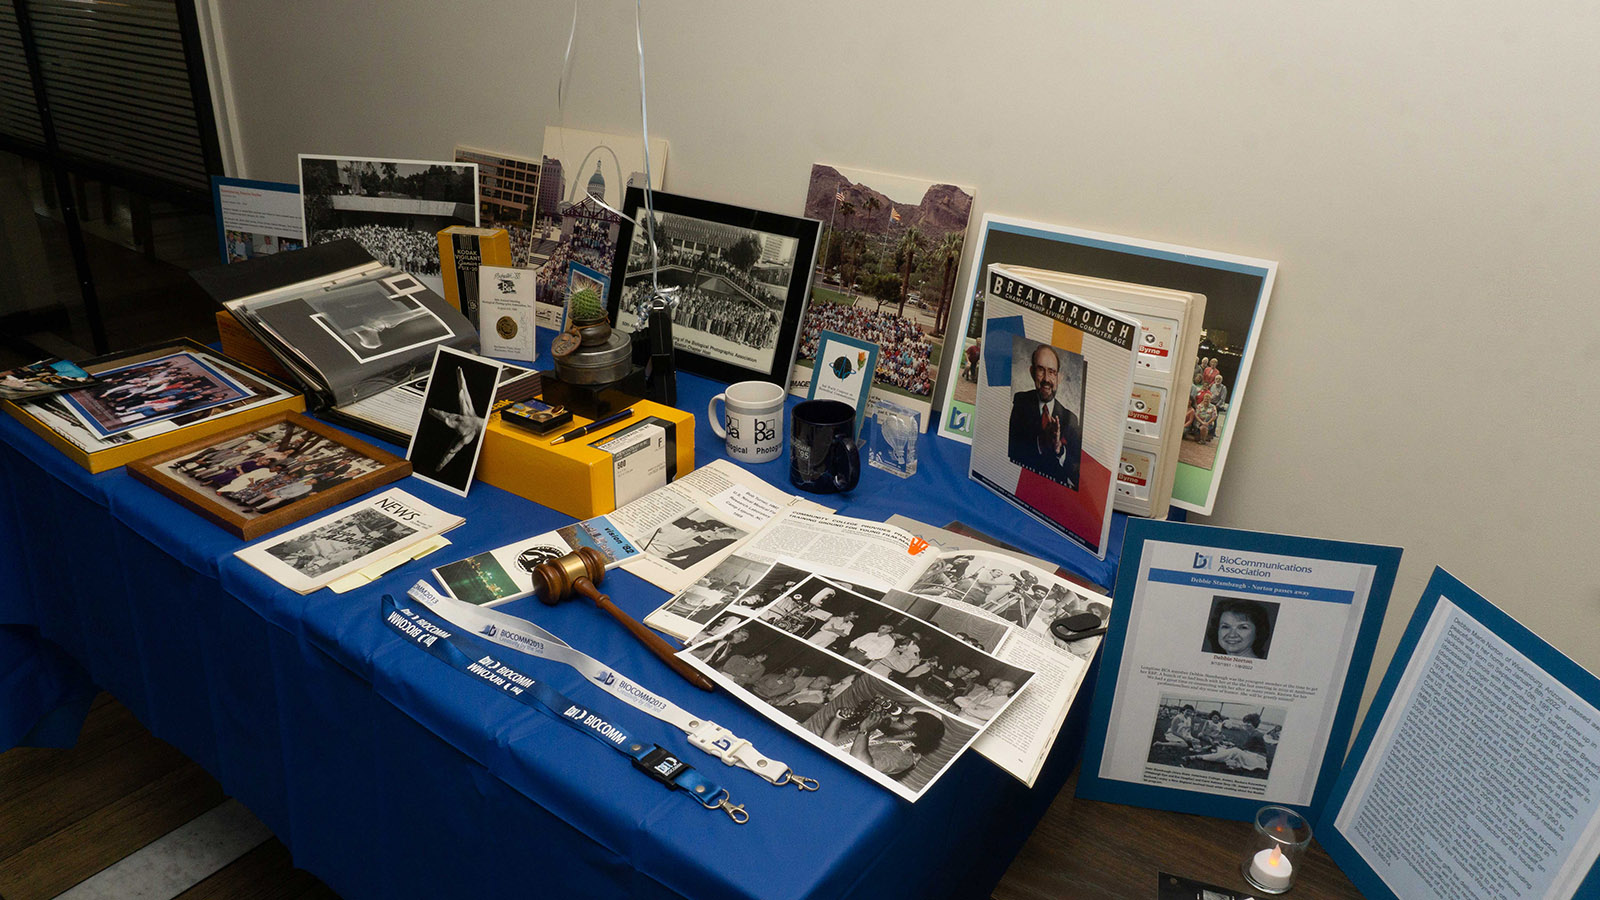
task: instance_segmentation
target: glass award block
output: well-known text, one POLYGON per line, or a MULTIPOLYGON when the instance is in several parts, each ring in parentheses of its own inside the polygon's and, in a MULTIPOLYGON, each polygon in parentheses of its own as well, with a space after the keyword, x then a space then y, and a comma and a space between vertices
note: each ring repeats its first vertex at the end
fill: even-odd
POLYGON ((921 432, 920 413, 889 401, 879 400, 874 413, 875 426, 871 430, 868 448, 868 461, 871 466, 890 472, 902 478, 913 476, 917 469, 917 441, 921 432))

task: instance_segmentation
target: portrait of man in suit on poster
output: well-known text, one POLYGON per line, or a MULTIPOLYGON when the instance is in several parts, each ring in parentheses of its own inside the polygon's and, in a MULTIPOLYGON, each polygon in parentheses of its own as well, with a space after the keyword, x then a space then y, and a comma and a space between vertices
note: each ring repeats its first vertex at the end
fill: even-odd
POLYGON ((1009 429, 1008 457, 1012 462, 1043 475, 1074 490, 1078 490, 1082 438, 1081 423, 1085 361, 1081 355, 1017 337, 1013 343, 1014 359, 1027 359, 1028 381, 1016 377, 1013 382, 1020 385, 1031 382, 1032 387, 1014 394, 1009 429))

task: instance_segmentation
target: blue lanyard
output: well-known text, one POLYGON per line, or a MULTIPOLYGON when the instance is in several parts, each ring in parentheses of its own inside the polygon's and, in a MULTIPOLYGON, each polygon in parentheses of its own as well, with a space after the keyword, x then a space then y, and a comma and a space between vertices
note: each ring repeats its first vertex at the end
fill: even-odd
POLYGON ((615 724, 490 655, 481 655, 459 636, 410 607, 399 608, 391 594, 383 594, 382 612, 385 623, 396 633, 452 667, 498 689, 527 706, 546 713, 604 745, 630 758, 634 767, 670 789, 686 791, 706 809, 722 809, 738 824, 744 824, 749 818, 742 804, 732 804, 727 791, 659 745, 633 738, 615 724))

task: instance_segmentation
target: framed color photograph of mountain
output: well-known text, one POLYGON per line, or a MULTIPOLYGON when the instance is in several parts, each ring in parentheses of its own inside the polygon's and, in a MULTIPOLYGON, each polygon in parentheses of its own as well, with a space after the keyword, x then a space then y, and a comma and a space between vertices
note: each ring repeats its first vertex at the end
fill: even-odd
POLYGON ((1211 514, 1236 423, 1243 408, 1245 389, 1276 272, 1277 262, 986 214, 981 225, 977 254, 963 296, 973 299, 949 333, 961 337, 947 341, 950 366, 960 365, 939 396, 940 435, 971 443, 978 375, 985 353, 979 342, 983 320, 981 275, 990 264, 1023 266, 1201 294, 1207 297, 1199 351, 1194 360, 1178 360, 1173 364, 1192 368, 1190 396, 1173 399, 1189 405, 1172 494, 1172 504, 1189 511, 1211 514))
POLYGON ((800 345, 789 386, 791 393, 806 397, 816 361, 820 333, 827 330, 879 345, 880 350, 870 396, 887 398, 922 413, 922 422, 928 422, 941 372, 953 358, 946 351, 945 328, 961 316, 956 304, 959 269, 974 196, 974 189, 938 182, 816 164, 812 167, 804 214, 823 222, 823 238, 817 257, 810 305, 802 325, 800 345))

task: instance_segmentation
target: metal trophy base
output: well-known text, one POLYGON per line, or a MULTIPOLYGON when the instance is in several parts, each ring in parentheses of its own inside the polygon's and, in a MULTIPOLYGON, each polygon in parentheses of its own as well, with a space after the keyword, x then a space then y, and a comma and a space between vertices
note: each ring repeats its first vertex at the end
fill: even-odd
POLYGON ((564 406, 578 416, 594 420, 630 407, 644 399, 642 370, 634 369, 621 379, 605 383, 572 385, 560 380, 554 371, 543 372, 543 401, 549 404, 564 406))

